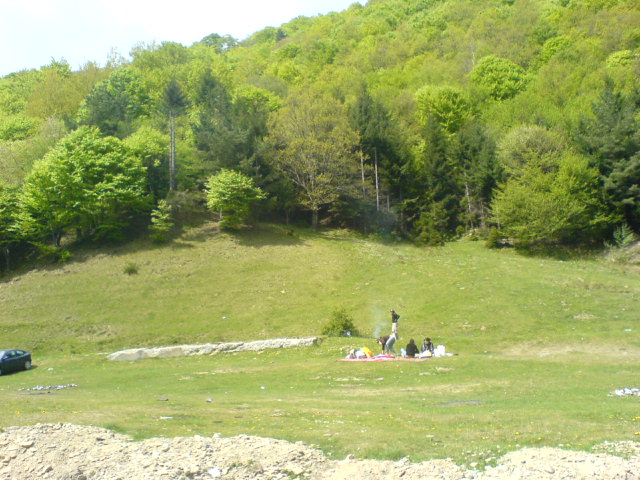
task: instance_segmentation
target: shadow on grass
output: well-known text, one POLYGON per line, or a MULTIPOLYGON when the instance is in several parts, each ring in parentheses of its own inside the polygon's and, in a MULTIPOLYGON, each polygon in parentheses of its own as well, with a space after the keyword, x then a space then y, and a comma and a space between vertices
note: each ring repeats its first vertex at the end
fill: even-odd
POLYGON ((3 371, 1 375, 3 377, 15 375, 28 372, 31 371, 39 369, 36 365, 32 364, 30 368, 28 370, 24 369, 17 370, 11 371, 6 371, 8 372, 3 371))
POLYGON ((535 245, 524 247, 516 247, 516 251, 522 256, 536 258, 542 258, 562 261, 581 260, 595 260, 601 257, 603 251, 601 248, 593 247, 582 247, 555 245, 535 245))
POLYGON ((302 234, 298 229, 286 226, 270 225, 261 225, 249 230, 240 230, 229 234, 241 245, 246 247, 259 248, 270 246, 304 246, 305 242, 302 236, 307 236, 306 231, 302 234))
POLYGON ((233 232, 221 232, 215 222, 204 221, 198 225, 178 230, 164 242, 153 242, 147 234, 120 242, 104 243, 96 245, 70 242, 63 248, 72 254, 66 261, 54 261, 46 258, 38 257, 35 253, 31 259, 14 270, 6 271, 0 271, 0 283, 9 283, 19 280, 21 276, 27 273, 40 271, 64 273, 69 265, 80 264, 99 256, 116 257, 134 254, 138 252, 165 249, 169 251, 195 248, 194 244, 205 242, 222 235, 227 236, 240 245, 255 248, 259 248, 267 246, 282 246, 305 245, 304 237, 310 235, 307 231, 291 227, 269 224, 262 224, 233 232))

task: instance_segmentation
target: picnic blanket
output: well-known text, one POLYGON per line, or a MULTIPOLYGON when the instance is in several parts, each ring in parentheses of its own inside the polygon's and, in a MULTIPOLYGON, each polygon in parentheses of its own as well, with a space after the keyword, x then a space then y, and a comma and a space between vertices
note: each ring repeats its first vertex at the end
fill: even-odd
POLYGON ((392 355, 376 355, 378 356, 359 358, 343 358, 339 360, 341 361, 356 362, 362 362, 383 361, 394 360, 396 357, 392 355))
POLYGON ((385 354, 385 355, 380 354, 373 357, 359 358, 343 358, 339 361, 352 362, 370 362, 389 361, 393 360, 410 361, 422 361, 429 360, 430 357, 422 358, 407 358, 399 356, 389 355, 385 354))

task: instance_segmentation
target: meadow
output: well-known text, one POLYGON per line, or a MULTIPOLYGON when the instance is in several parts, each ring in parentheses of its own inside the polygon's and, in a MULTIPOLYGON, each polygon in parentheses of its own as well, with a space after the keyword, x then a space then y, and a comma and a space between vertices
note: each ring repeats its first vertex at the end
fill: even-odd
POLYGON ((640 434, 639 398, 610 396, 613 389, 638 386, 640 273, 635 267, 613 263, 598 255, 560 258, 526 256, 512 249, 488 250, 479 242, 462 240, 440 248, 420 248, 409 244, 379 242, 342 231, 313 232, 268 225, 235 235, 224 234, 207 225, 189 230, 167 245, 157 246, 141 241, 98 251, 76 251, 70 263, 13 273, 0 281, 0 345, 33 351, 34 369, 0 377, 0 426, 35 424, 39 422, 70 422, 103 426, 137 437, 252 434, 312 443, 338 459, 352 453, 357 457, 419 460, 450 457, 461 463, 490 464, 499 454, 526 446, 555 446, 585 450, 605 440, 639 440, 640 434), (333 311, 341 307, 351 315, 362 336, 323 339, 318 347, 131 362, 108 362, 105 354, 131 347, 318 335, 333 311), (421 362, 339 363, 350 348, 365 345, 377 351, 374 336, 389 332, 391 307, 401 313, 399 345, 429 336, 454 355, 421 362), (76 386, 49 393, 25 389, 56 384, 76 386))

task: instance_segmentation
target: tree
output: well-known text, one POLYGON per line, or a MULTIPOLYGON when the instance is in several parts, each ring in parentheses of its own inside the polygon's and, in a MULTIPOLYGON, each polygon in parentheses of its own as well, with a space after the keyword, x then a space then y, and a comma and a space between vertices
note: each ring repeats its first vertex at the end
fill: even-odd
POLYGON ((139 75, 131 69, 123 68, 113 71, 109 78, 96 84, 85 99, 78 112, 78 122, 82 125, 96 126, 106 135, 118 135, 122 137, 128 133, 130 121, 149 114, 150 100, 139 75))
POLYGON ((220 227, 224 229, 236 229, 249 217, 251 204, 266 197, 259 188, 254 186, 253 181, 248 177, 241 173, 231 170, 223 169, 217 174, 209 178, 206 187, 207 206, 211 210, 220 213, 220 227))
POLYGON ((169 191, 175 190, 177 186, 176 181, 176 155, 176 118, 183 114, 188 102, 186 96, 174 77, 165 90, 163 96, 163 108, 169 119, 170 142, 169 147, 169 191))
POLYGON ((245 148, 248 134, 247 130, 240 125, 231 97, 224 84, 208 69, 200 77, 195 94, 196 112, 195 119, 191 124, 196 147, 202 152, 204 159, 211 164, 212 169, 225 168, 237 168, 241 160, 247 157, 245 148))
POLYGON ((504 100, 514 96, 525 88, 528 80, 527 74, 523 68, 517 64, 507 59, 493 56, 490 55, 482 58, 474 68, 471 73, 470 77, 472 82, 486 90, 493 99, 500 100, 504 100))
POLYGON ((31 116, 42 119, 54 117, 60 119, 70 128, 75 125, 74 121, 79 107, 84 99, 98 82, 109 76, 109 69, 101 69, 95 64, 90 62, 85 65, 78 72, 73 72, 58 68, 51 68, 43 69, 42 76, 28 100, 25 111, 31 116))
POLYGON ((146 169, 147 173, 147 185, 154 199, 164 198, 167 194, 169 185, 169 172, 167 168, 167 151, 169 150, 170 140, 165 133, 148 126, 143 126, 130 136, 125 139, 124 143, 134 156, 139 159, 146 169))
POLYGON ((13 185, 21 185, 25 177, 31 169, 33 164, 36 160, 40 159, 67 133, 61 120, 51 118, 41 123, 36 133, 28 138, 11 142, 4 143, 0 143, 0 181, 13 185))
POLYGON ((213 33, 206 36, 197 43, 214 49, 218 53, 223 53, 234 47, 238 46, 238 41, 233 37, 229 35, 220 36, 219 34, 213 33))
POLYGON ((615 89, 612 81, 606 81, 598 102, 592 105, 593 116, 581 118, 576 130, 576 137, 583 151, 591 157, 601 174, 606 194, 612 210, 623 215, 626 222, 636 230, 640 230, 640 89, 627 97, 615 89))
POLYGON ((432 87, 434 86, 426 86, 417 91, 415 96, 417 105, 418 123, 425 127, 433 116, 445 132, 449 134, 456 133, 468 119, 472 117, 471 105, 461 90, 448 86, 432 87))
POLYGON ((7 270, 11 268, 10 256, 12 247, 21 239, 17 229, 18 201, 18 193, 17 189, 8 187, 0 184, 0 252, 4 258, 4 263, 7 270))
POLYGON ((449 137, 432 115, 424 133, 424 140, 417 149, 415 161, 412 166, 413 176, 411 196, 403 202, 403 209, 414 239, 420 243, 431 245, 439 245, 452 236, 460 222, 461 204, 460 200, 462 196, 461 185, 459 178, 460 172, 449 154, 449 137))
POLYGON ((344 108, 337 100, 325 95, 314 95, 308 92, 297 92, 290 95, 285 106, 271 116, 269 144, 273 146, 271 157, 272 164, 287 177, 297 187, 300 205, 312 212, 312 228, 317 229, 320 208, 333 202, 343 193, 354 189, 358 178, 358 167, 356 151, 358 144, 358 136, 349 126, 344 108))
POLYGON ((166 200, 162 199, 158 203, 157 207, 151 212, 151 224, 150 229, 152 233, 152 240, 158 243, 161 243, 167 240, 167 236, 173 227, 174 225, 171 218, 171 207, 166 200))
POLYGON ((113 137, 103 138, 97 128, 82 127, 65 138, 41 160, 36 163, 25 181, 20 199, 20 225, 35 238, 50 237, 54 246, 59 247, 64 233, 73 227, 80 238, 118 238, 134 213, 146 210, 148 205, 145 171, 140 161, 131 154, 121 141, 113 137))
POLYGON ((527 163, 547 159, 553 166, 566 149, 566 145, 560 136, 540 126, 534 125, 521 125, 510 130, 503 138, 499 145, 498 153, 503 166, 509 175, 516 175, 527 163))
POLYGON ((504 233, 518 242, 526 244, 541 243, 577 243, 598 240, 606 229, 617 223, 615 217, 609 214, 606 207, 599 194, 599 178, 598 171, 590 166, 587 158, 566 153, 556 161, 555 168, 549 169, 549 162, 530 162, 523 167, 519 176, 510 177, 499 189, 493 203, 493 215, 495 220, 502 228, 504 233))
POLYGON ((504 172, 497 159, 495 142, 487 130, 486 125, 475 119, 466 123, 454 137, 449 150, 452 161, 460 172, 464 188, 464 207, 466 211, 465 220, 467 228, 473 229, 479 224, 484 226, 486 219, 489 214, 489 207, 495 187, 502 179, 504 172))
POLYGON ((13 141, 26 139, 31 136, 37 131, 39 121, 22 114, 0 117, 0 141, 13 141))
MULTIPOLYGON (((402 197, 403 179, 398 151, 396 125, 391 119, 391 115, 383 104, 373 98, 367 88, 363 85, 354 103, 349 109, 349 118, 351 126, 359 135, 362 152, 361 161, 361 169, 362 177, 366 173, 365 166, 373 173, 376 197, 376 211, 380 211, 381 196, 385 190, 399 198, 402 197)), ((366 192, 368 185, 363 177, 362 184, 362 189, 366 192)))

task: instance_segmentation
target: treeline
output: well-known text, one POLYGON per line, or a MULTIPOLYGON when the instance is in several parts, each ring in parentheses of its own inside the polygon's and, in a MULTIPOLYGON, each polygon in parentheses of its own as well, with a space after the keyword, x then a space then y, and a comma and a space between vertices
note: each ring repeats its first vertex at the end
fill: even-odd
POLYGON ((280 27, 261 30, 243 42, 215 33, 188 47, 171 42, 135 47, 129 63, 114 55, 103 67, 90 63, 75 72, 61 59, 39 69, 17 72, 0 78, 0 244, 4 269, 33 249, 64 257, 63 242, 93 242, 133 235, 150 225, 158 239, 175 223, 184 222, 207 208, 223 218, 223 226, 236 229, 252 212, 260 218, 347 227, 370 233, 400 236, 434 246, 467 232, 490 236, 493 244, 602 244, 640 231, 640 5, 634 0, 370 0, 365 7, 356 3, 344 12, 310 18, 300 17, 280 27))

